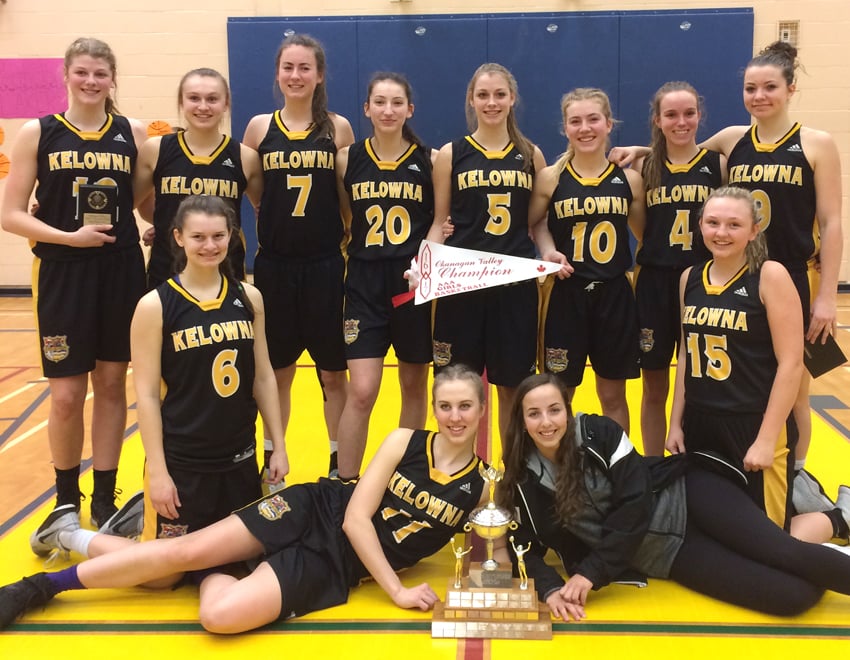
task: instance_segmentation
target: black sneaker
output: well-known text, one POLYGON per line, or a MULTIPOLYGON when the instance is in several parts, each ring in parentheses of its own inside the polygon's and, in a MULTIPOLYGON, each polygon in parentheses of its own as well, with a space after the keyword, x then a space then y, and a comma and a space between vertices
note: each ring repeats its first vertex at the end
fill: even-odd
POLYGON ((91 506, 91 522, 92 526, 98 529, 109 519, 118 512, 118 507, 114 504, 115 497, 121 493, 121 489, 116 489, 114 492, 105 494, 93 494, 91 506))
POLYGON ((144 491, 140 490, 129 498, 127 502, 98 529, 99 533, 130 538, 136 538, 141 535, 144 524, 144 491))
POLYGON ((39 573, 25 578, 19 581, 0 588, 0 630, 6 629, 18 618, 26 612, 35 608, 45 606, 53 597, 52 587, 46 573, 39 573))
POLYGON ((30 544, 33 551, 38 556, 45 557, 55 550, 68 553, 68 549, 61 544, 58 537, 60 532, 67 531, 72 532, 80 528, 79 516, 76 506, 72 504, 67 504, 56 507, 39 527, 30 537, 30 544))

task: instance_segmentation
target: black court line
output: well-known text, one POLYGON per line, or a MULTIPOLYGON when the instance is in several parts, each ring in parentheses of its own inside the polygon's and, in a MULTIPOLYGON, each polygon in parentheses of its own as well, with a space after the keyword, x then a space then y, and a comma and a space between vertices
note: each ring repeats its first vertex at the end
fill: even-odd
MULTIPOLYGON (((639 635, 643 636, 730 637, 831 639, 850 639, 850 626, 813 625, 693 623, 583 622, 579 623, 553 623, 553 631, 560 634, 603 635, 639 635)), ((198 622, 176 621, 174 622, 18 622, 7 629, 7 633, 69 634, 81 633, 128 634, 207 634, 198 622)), ((250 634, 288 633, 297 634, 330 634, 334 633, 353 634, 386 633, 430 633, 431 625, 429 621, 290 621, 270 624, 250 634)))

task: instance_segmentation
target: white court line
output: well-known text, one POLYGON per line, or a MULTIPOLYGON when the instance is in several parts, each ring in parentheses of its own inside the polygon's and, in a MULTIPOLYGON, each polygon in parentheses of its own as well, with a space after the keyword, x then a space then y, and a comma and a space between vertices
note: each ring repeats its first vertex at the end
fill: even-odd
POLYGON ((0 399, 0 404, 4 403, 9 400, 33 387, 37 384, 42 384, 39 382, 31 382, 15 391, 1 398, 0 399))
MULTIPOLYGON (((46 420, 0 447, 0 454, 16 446, 34 434, 44 429, 47 425, 46 420)), ((49 379, 43 378, 40 380, 30 383, 0 399, 0 404, 15 396, 31 388, 36 385, 47 383, 49 379)), ((93 392, 89 391, 86 397, 86 401, 90 400, 93 396, 93 392)), ((127 373, 128 376, 132 374, 132 368, 128 368, 127 373)))
MULTIPOLYGON (((47 427, 47 419, 27 431, 16 437, 12 440, 0 447, 0 454, 4 453, 8 450, 11 449, 24 441, 31 436, 47 427)), ((87 401, 93 397, 93 393, 89 392, 87 395, 85 400, 87 401)), ((25 389, 29 386, 25 386, 20 391, 25 389)))

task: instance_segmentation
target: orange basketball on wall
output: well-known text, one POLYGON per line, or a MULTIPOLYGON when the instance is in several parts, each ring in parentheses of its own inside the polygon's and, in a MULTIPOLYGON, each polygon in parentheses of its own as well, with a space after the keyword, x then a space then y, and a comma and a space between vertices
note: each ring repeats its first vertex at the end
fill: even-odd
POLYGON ((0 125, 0 145, 2 145, 4 141, 5 135, 4 129, 0 125))
POLYGON ((172 127, 168 122, 161 120, 155 120, 148 125, 147 132, 148 137, 161 136, 169 134, 172 132, 172 127))
POLYGON ((10 159, 4 154, 0 152, 0 179, 4 178, 9 174, 10 168, 10 159))

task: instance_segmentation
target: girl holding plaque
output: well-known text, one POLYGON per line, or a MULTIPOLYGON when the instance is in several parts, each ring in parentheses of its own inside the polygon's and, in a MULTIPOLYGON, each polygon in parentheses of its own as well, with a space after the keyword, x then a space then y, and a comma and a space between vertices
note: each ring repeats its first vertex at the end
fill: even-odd
POLYGON ((499 504, 518 512, 519 527, 514 533, 518 543, 533 543, 522 559, 541 599, 545 599, 552 613, 564 620, 585 618, 589 594, 622 577, 624 573, 638 571, 651 577, 667 578, 713 598, 770 614, 785 616, 797 615, 816 605, 826 589, 850 595, 850 558, 841 550, 796 540, 767 519, 736 483, 726 476, 689 461, 684 477, 685 457, 643 457, 635 450, 622 428, 609 418, 583 414, 573 415, 569 406, 569 390, 553 373, 529 377, 519 386, 504 444, 505 473, 498 492, 499 504), (548 547, 556 550, 570 576, 567 581, 543 559, 548 547))
POLYGON ((117 468, 126 424, 126 371, 130 354, 129 327, 136 303, 144 291, 144 264, 133 207, 132 176, 139 146, 147 137, 141 122, 118 115, 113 98, 116 82, 116 59, 108 44, 93 38, 79 38, 71 44, 65 54, 64 71, 69 107, 63 112, 26 122, 18 134, 0 216, 4 230, 29 238, 35 258, 33 288, 44 375, 49 379, 51 402, 47 428, 57 490, 56 507, 33 536, 65 517, 78 527, 81 495, 78 482, 84 441, 84 406, 90 378, 93 392, 92 436, 94 487, 91 503, 91 522, 96 528, 117 511, 114 503, 117 468), (35 187, 36 211, 29 213, 30 197, 35 187))
POLYGON ((175 539, 159 539, 109 553, 56 573, 40 573, 0 589, 0 629, 5 629, 22 613, 43 606, 57 594, 67 590, 133 586, 159 580, 178 572, 205 571, 200 588, 200 620, 207 631, 236 634, 271 622, 345 603, 350 589, 370 574, 396 605, 403 608, 431 609, 439 598, 428 583, 405 587, 396 572, 442 549, 455 534, 461 534, 470 512, 488 501, 475 450, 478 427, 485 410, 483 383, 476 373, 458 364, 436 375, 432 392, 438 432, 398 428, 389 434, 357 483, 321 478, 317 483, 295 485, 273 494, 200 531, 175 539), (258 557, 263 559, 249 575, 241 579, 206 569, 258 557))

